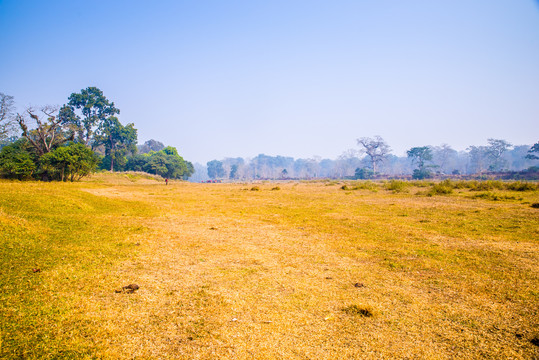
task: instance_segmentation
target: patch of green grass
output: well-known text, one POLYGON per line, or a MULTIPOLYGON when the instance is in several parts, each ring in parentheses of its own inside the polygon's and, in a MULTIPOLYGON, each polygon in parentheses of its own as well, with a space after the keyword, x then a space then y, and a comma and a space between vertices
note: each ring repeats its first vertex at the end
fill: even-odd
POLYGON ((141 228, 133 225, 138 215, 153 213, 149 207, 139 202, 115 201, 95 196, 80 190, 80 184, 44 183, 29 182, 23 183, 0 182, 0 261, 2 268, 0 279, 0 332, 1 337, 0 358, 80 358, 91 354, 95 345, 91 335, 95 330, 90 322, 85 321, 85 316, 80 314, 78 308, 85 300, 86 295, 95 291, 110 291, 116 284, 94 283, 103 271, 135 251, 130 234, 144 232, 141 228))

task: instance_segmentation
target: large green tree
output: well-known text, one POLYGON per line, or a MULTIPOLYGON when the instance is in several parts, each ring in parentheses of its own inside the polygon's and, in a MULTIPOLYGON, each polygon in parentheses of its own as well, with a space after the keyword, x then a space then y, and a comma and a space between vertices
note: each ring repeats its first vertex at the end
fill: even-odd
POLYGON ((78 140, 84 144, 93 148, 97 145, 92 142, 94 134, 106 119, 120 113, 120 110, 115 107, 113 102, 111 102, 104 96, 102 91, 96 87, 89 87, 80 91, 80 93, 72 93, 69 97, 69 102, 60 111, 61 115, 67 119, 76 126, 78 140))
POLYGON ((34 154, 32 154, 28 146, 28 143, 26 139, 20 139, 11 144, 4 146, 0 152, 0 176, 8 178, 15 178, 20 180, 31 177, 36 172, 37 168, 34 154))
POLYGON ((82 144, 78 143, 72 143, 68 145, 59 147, 52 151, 44 155, 40 159, 40 164, 43 170, 48 172, 51 178, 55 178, 61 181, 71 180, 72 181, 78 180, 82 177, 86 176, 93 172, 97 167, 99 160, 98 156, 90 149, 82 144))
POLYGON ((100 127, 96 132, 94 144, 97 145, 103 145, 105 149, 105 157, 104 161, 110 166, 110 171, 114 171, 115 165, 123 167, 127 163, 126 155, 130 154, 134 155, 137 150, 136 144, 137 140, 137 131, 132 123, 125 126, 123 126, 115 116, 110 116, 102 122, 100 127))
POLYGON ((207 171, 208 175, 211 179, 215 179, 222 178, 226 176, 226 172, 221 161, 216 160, 212 160, 207 163, 207 171))
POLYGON ((426 163, 427 161, 431 161, 433 157, 431 149, 427 145, 422 147, 413 147, 407 151, 407 156, 412 159, 412 163, 414 163, 419 167, 413 171, 413 178, 418 179, 422 179, 430 177, 430 172, 426 163))
MULTIPOLYGON (((176 148, 169 146, 148 156, 148 162, 143 166, 143 170, 149 173, 160 175, 160 176, 173 179, 188 179, 194 172, 194 166, 189 162, 184 160, 178 153, 176 148)), ((138 160, 139 162, 142 160, 139 156, 138 160)))

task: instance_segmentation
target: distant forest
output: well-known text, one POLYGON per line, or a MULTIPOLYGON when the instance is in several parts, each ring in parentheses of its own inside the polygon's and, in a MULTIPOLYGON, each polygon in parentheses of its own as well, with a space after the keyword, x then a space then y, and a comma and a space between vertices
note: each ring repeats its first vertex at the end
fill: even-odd
POLYGON ((379 136, 357 138, 357 147, 346 151, 336 159, 323 159, 318 157, 300 159, 284 156, 270 156, 262 154, 250 159, 239 158, 227 158, 209 161, 206 165, 192 163, 183 159, 175 148, 153 139, 137 146, 138 133, 133 123, 123 125, 118 118, 120 111, 98 88, 89 87, 70 95, 66 104, 59 106, 28 107, 22 112, 15 112, 14 97, 0 92, 0 178, 75 181, 98 170, 121 171, 141 171, 168 178, 195 181, 220 180, 239 181, 331 178, 336 179, 371 179, 393 177, 421 179, 452 176, 487 176, 512 179, 539 179, 539 142, 533 145, 514 145, 502 139, 489 139, 486 146, 470 146, 464 151, 456 151, 446 144, 439 146, 420 146, 409 149, 404 157, 392 155, 390 146, 379 136))
POLYGON ((504 173, 510 178, 520 178, 537 179, 538 175, 539 143, 533 145, 513 145, 502 139, 488 139, 488 146, 471 146, 465 151, 456 151, 448 145, 414 147, 407 151, 407 156, 398 156, 391 154, 389 147, 380 136, 358 139, 358 148, 347 150, 336 159, 324 159, 317 157, 305 159, 296 159, 284 156, 270 156, 262 154, 250 159, 240 157, 209 161, 206 165, 194 163, 195 173, 189 180, 196 181, 219 180, 298 179, 334 178, 365 179, 389 177, 397 177, 421 179, 442 176, 498 175, 502 178, 504 173), (526 174, 514 174, 521 171, 526 174))

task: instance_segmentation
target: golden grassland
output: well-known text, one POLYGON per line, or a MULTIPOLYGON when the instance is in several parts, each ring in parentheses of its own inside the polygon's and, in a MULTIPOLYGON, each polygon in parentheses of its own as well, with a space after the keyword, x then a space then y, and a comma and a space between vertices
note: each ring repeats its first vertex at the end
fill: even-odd
POLYGON ((428 183, 294 182, 246 184, 199 184, 173 182, 166 186, 152 178, 131 174, 99 175, 80 183, 0 182, 0 358, 51 359, 97 358, 112 359, 422 359, 493 358, 531 359, 539 357, 539 210, 531 205, 539 202, 537 186, 517 191, 494 186, 485 190, 455 186, 449 192, 428 183), (133 295, 114 291, 133 282, 141 287, 133 295))

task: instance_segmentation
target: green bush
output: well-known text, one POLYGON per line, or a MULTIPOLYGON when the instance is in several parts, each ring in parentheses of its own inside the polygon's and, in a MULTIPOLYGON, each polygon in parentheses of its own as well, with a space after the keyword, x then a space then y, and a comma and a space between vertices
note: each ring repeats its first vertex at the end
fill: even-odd
POLYGON ((400 180, 391 180, 390 182, 386 183, 384 187, 385 187, 386 190, 390 190, 396 193, 409 191, 407 190, 410 185, 408 182, 400 180))
POLYGON ((534 191, 539 190, 539 188, 538 184, 536 184, 525 182, 516 181, 516 182, 507 183, 506 185, 506 189, 508 190, 519 191, 534 191))

